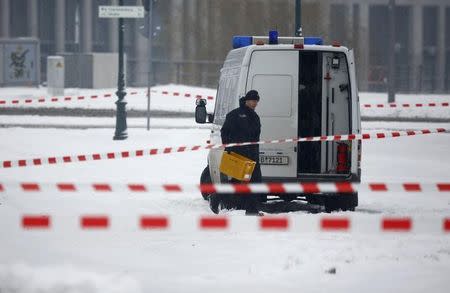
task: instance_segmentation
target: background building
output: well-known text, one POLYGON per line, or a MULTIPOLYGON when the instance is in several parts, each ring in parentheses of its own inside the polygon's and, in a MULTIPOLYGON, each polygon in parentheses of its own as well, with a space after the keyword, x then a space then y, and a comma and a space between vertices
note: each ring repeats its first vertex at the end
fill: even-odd
MULTIPOLYGON (((303 34, 307 36, 322 36, 327 44, 335 40, 355 50, 360 91, 386 91, 386 83, 389 54, 396 54, 396 87, 399 92, 431 92, 435 93, 450 92, 450 0, 396 0, 395 17, 396 42, 394 53, 388 50, 388 0, 302 0, 302 16, 303 34)), ((155 83, 176 83, 212 87, 216 87, 219 71, 226 54, 231 48, 232 35, 266 35, 270 29, 277 29, 282 36, 293 35, 295 16, 295 0, 154 0, 152 49, 153 79, 155 83)), ((117 20, 98 18, 98 5, 117 5, 118 0, 0 0, 0 38, 35 37, 40 40, 41 66, 41 82, 46 81, 46 56, 58 54, 82 54, 94 52, 117 52, 117 20)), ((127 56, 127 85, 142 86, 147 84, 148 61, 147 39, 141 33, 145 20, 126 19, 125 49, 127 56)), ((141 5, 141 0, 125 0, 125 5, 141 5)), ((83 75, 83 68, 77 68, 72 74, 83 75)))

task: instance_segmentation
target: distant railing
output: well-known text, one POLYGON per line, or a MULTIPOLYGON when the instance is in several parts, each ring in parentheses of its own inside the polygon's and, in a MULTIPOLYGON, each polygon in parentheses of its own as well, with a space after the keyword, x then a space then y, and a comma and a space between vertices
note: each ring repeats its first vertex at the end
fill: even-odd
MULTIPOLYGON (((397 92, 406 93, 418 93, 422 92, 427 93, 432 93, 439 92, 440 89, 437 88, 439 76, 438 77, 436 65, 430 62, 426 62, 425 65, 420 65, 416 67, 406 64, 396 64, 395 83, 395 88, 397 92)), ((368 77, 368 91, 387 91, 388 75, 388 68, 384 65, 374 65, 369 66, 368 77)), ((447 68, 447 72, 450 72, 450 68, 447 68)), ((448 87, 443 89, 448 91, 448 87)))

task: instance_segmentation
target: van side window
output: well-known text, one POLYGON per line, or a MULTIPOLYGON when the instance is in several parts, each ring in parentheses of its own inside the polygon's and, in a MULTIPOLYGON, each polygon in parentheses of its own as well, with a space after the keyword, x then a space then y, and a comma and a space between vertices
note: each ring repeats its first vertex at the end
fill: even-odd
POLYGON ((220 77, 218 91, 216 96, 216 100, 214 116, 214 124, 223 125, 227 113, 229 112, 237 106, 239 97, 238 94, 238 84, 242 67, 243 60, 248 47, 244 47, 242 48, 230 51, 227 56, 222 69, 220 77))
POLYGON ((237 86, 239 75, 231 74, 227 74, 223 73, 220 80, 219 85, 219 89, 217 95, 217 99, 215 107, 215 113, 214 115, 215 119, 214 123, 221 125, 223 124, 227 113, 233 109, 235 105, 237 98, 237 86))

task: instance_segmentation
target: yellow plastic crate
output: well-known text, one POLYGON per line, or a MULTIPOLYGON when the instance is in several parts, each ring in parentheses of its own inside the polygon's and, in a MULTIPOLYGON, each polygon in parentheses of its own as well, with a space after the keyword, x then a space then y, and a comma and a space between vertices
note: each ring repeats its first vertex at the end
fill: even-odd
POLYGON ((250 181, 253 172, 256 164, 256 162, 249 159, 243 156, 233 152, 227 153, 229 152, 224 152, 222 158, 221 163, 219 168, 221 172, 228 176, 236 179, 242 181, 250 181))

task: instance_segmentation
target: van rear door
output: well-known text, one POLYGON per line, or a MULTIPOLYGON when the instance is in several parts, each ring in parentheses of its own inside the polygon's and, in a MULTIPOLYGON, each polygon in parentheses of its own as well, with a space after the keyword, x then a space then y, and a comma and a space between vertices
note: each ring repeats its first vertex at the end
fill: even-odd
MULTIPOLYGON (((252 52, 251 56, 246 86, 246 91, 253 89, 257 90, 261 98, 256 111, 261 119, 261 140, 267 140, 291 138, 297 137, 298 133, 298 69, 299 55, 298 51, 290 50, 260 50, 252 52)), ((296 143, 283 143, 281 144, 268 144, 260 146, 260 159, 263 177, 281 177, 286 178, 290 177, 297 178, 297 150, 296 143)))

